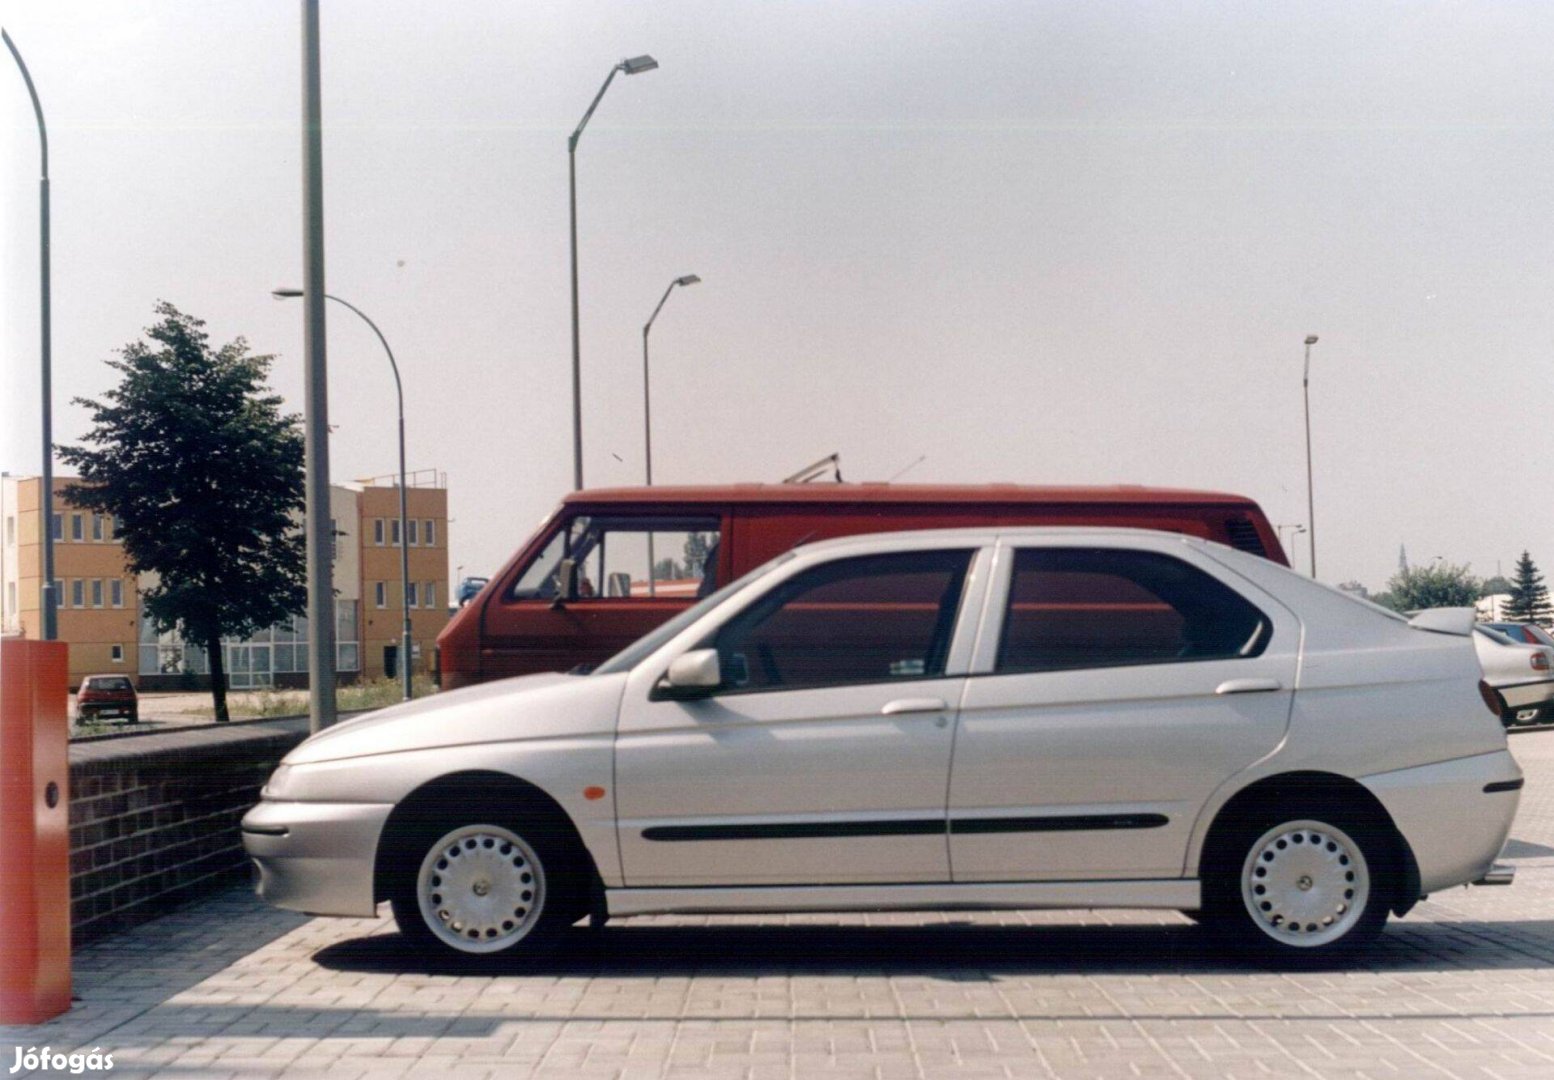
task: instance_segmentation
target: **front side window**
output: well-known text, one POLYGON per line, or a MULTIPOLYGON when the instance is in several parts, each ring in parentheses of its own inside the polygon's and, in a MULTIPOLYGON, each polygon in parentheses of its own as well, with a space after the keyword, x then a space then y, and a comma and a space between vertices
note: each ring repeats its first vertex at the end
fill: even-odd
POLYGON ((1218 580, 1177 558, 1153 552, 1095 548, 1043 548, 1017 551, 996 666, 998 673, 1022 673, 1249 657, 1259 655, 1266 646, 1272 625, 1256 607, 1218 580))
POLYGON ((842 559, 808 570, 774 588, 719 630, 711 644, 717 649, 726 687, 739 692, 874 683, 943 676, 970 557, 970 550, 895 553, 842 559))
POLYGON ((557 589, 557 573, 562 559, 571 558, 577 566, 576 600, 666 598, 692 600, 715 590, 720 521, 715 517, 578 517, 562 525, 524 570, 509 596, 513 599, 554 599, 557 589))

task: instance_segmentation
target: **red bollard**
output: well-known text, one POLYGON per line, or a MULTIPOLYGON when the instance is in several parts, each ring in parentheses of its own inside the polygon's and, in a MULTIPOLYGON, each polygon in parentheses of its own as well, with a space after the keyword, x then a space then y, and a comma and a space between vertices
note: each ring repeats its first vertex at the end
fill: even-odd
POLYGON ((6 637, 0 640, 0 1024, 36 1024, 68 1010, 71 1002, 68 757, 68 644, 6 637))

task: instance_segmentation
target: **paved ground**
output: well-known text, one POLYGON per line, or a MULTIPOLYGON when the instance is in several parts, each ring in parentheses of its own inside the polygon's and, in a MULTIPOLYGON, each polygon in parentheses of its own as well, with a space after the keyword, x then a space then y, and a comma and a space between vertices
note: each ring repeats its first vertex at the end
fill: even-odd
POLYGON ((17 1045, 112 1052, 115 1076, 236 1077, 314 1075, 343 1080, 359 1077, 782 1078, 1269 1077, 1554 1077, 1554 730, 1512 739, 1530 780, 1508 854, 1520 867, 1511 889, 1452 890, 1392 924, 1381 946, 1352 970, 1294 975, 1251 971, 1216 951, 1213 940, 1173 914, 1056 912, 989 915, 732 919, 646 918, 619 922, 536 973, 468 974, 404 954, 389 920, 312 920, 267 909, 237 890, 84 950, 77 963, 78 1005, 66 1018, 30 1029, 0 1029, 0 1069, 10 1070, 17 1045))

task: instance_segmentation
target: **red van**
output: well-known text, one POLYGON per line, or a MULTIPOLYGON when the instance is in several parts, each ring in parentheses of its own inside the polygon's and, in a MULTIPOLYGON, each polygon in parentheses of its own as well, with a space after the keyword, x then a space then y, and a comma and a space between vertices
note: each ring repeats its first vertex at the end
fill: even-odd
POLYGON ((1070 525, 1136 527, 1172 531, 1216 541, 1289 565, 1275 531, 1256 502, 1237 495, 1137 487, 1058 487, 834 483, 602 489, 569 494, 558 509, 476 597, 459 610, 437 640, 443 687, 455 688, 502 677, 596 665, 723 583, 798 545, 843 535, 930 528, 997 525, 1070 525))

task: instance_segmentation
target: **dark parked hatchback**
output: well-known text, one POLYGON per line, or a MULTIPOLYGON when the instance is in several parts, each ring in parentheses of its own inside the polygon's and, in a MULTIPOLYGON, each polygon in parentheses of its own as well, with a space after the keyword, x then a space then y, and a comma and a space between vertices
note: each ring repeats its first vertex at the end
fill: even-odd
POLYGON ((138 723, 138 697, 133 685, 128 677, 121 675, 93 675, 84 677, 77 692, 76 705, 76 717, 78 722, 83 722, 118 717, 130 723, 138 723))

